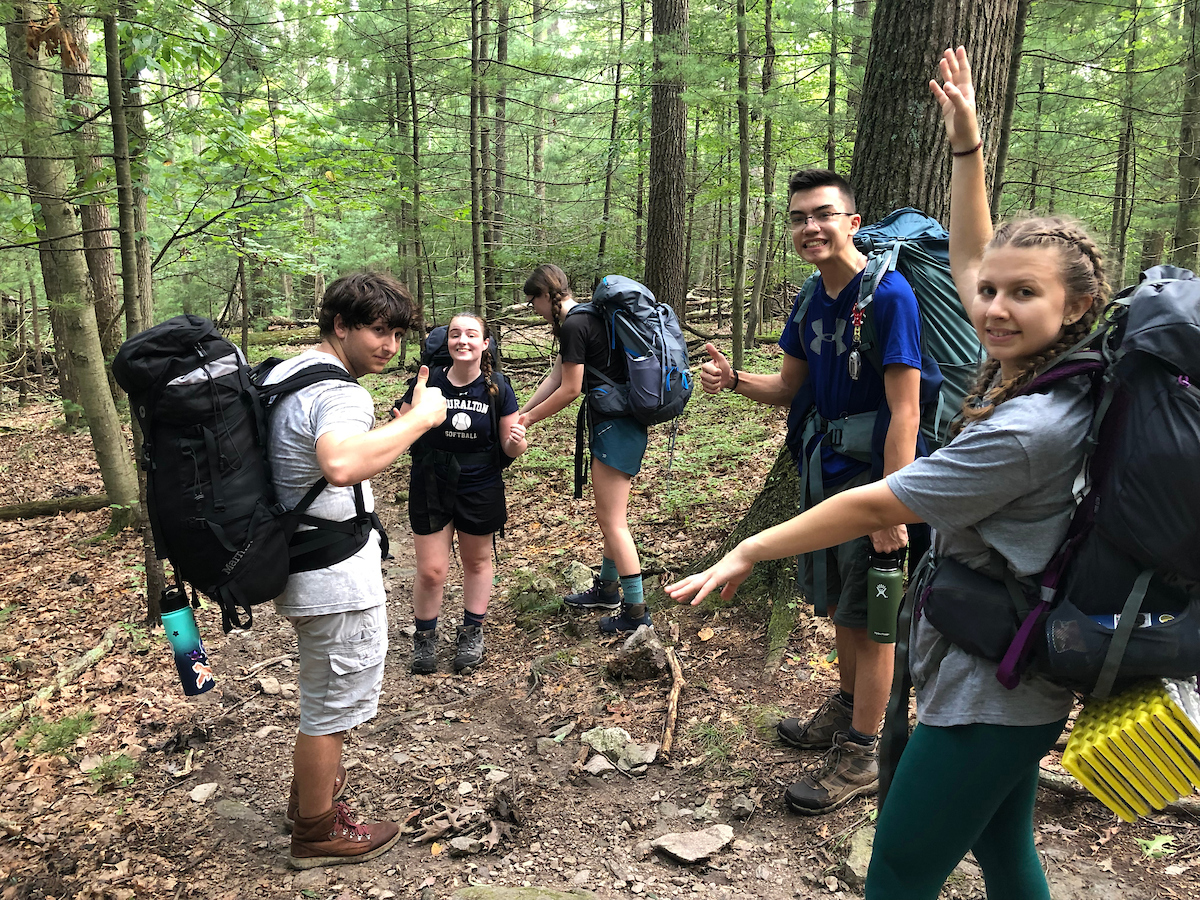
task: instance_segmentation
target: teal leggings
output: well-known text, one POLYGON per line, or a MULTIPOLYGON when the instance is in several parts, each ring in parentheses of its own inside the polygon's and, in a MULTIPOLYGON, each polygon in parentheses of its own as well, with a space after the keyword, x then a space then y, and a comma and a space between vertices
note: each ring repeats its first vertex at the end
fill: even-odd
POLYGON ((903 754, 879 818, 866 885, 866 900, 933 900, 956 865, 971 850, 982 868, 990 900, 1050 900, 1049 890, 1033 840, 1033 813, 1040 759, 1051 748, 1065 725, 1064 720, 1047 725, 1024 727, 977 724, 946 727, 917 726, 903 754))

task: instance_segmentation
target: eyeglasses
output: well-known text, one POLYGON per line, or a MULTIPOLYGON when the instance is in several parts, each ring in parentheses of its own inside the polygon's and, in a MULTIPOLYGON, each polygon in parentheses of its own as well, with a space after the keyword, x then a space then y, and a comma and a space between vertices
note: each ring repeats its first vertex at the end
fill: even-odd
POLYGON ((806 227, 809 221, 814 221, 819 225, 830 224, 837 216, 853 216, 857 214, 852 212, 841 212, 826 210, 822 210, 812 215, 803 215, 799 213, 789 213, 790 224, 794 227, 806 227))

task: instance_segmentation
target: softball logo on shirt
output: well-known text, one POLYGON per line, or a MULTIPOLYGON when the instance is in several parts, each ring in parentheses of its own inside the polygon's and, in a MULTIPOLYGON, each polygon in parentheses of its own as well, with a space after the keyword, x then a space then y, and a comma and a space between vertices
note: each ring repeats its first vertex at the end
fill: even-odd
POLYGON ((468 430, 472 424, 471 416, 464 412, 458 412, 453 416, 451 424, 456 430, 463 431, 468 430))

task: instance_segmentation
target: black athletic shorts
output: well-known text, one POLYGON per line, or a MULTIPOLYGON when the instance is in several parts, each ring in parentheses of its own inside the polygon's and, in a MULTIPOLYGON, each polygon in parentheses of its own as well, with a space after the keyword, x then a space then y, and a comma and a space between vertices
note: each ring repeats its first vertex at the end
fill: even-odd
POLYGON ((494 482, 480 487, 456 490, 453 498, 446 495, 451 491, 445 481, 437 479, 438 488, 442 492, 432 510, 428 501, 428 479, 418 476, 419 467, 414 466, 414 476, 411 480, 408 510, 410 526, 414 534, 425 535, 438 533, 452 521, 456 530, 470 535, 483 536, 500 530, 507 520, 507 513, 503 479, 498 477, 494 482))

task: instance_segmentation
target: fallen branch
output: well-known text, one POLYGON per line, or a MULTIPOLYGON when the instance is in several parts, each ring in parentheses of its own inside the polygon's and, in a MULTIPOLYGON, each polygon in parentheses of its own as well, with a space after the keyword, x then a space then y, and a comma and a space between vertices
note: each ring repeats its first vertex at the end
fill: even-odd
POLYGON ((282 654, 257 663, 247 669, 244 675, 236 676, 232 680, 239 681, 246 680, 261 670, 291 658, 291 654, 282 654))
POLYGON ((115 639, 121 628, 120 623, 108 629, 94 648, 74 660, 58 673, 51 683, 38 690, 33 696, 0 714, 0 726, 21 718, 37 705, 50 697, 64 686, 75 681, 85 671, 90 668, 113 647, 115 639))
POLYGON ((0 520, 11 520, 42 517, 54 515, 64 512, 90 512, 100 510, 111 506, 107 493, 97 494, 52 498, 48 500, 31 501, 0 508, 0 520))
MULTIPOLYGON (((1065 796, 1080 799, 1089 799, 1099 803, 1101 802, 1072 776, 1060 774, 1041 768, 1039 772, 1039 786, 1043 787, 1065 796)), ((1162 811, 1181 812, 1200 817, 1200 799, 1195 796, 1188 796, 1167 804, 1162 811)))
POLYGON ((693 327, 689 324, 685 322, 679 322, 682 328, 692 334, 706 341, 714 341, 718 338, 716 335, 703 332, 693 327))
POLYGON ((668 663, 672 676, 672 685, 668 698, 667 705, 666 720, 660 749, 660 753, 665 756, 669 753, 673 745, 680 695, 685 683, 681 665, 673 647, 667 647, 666 651, 668 663))

